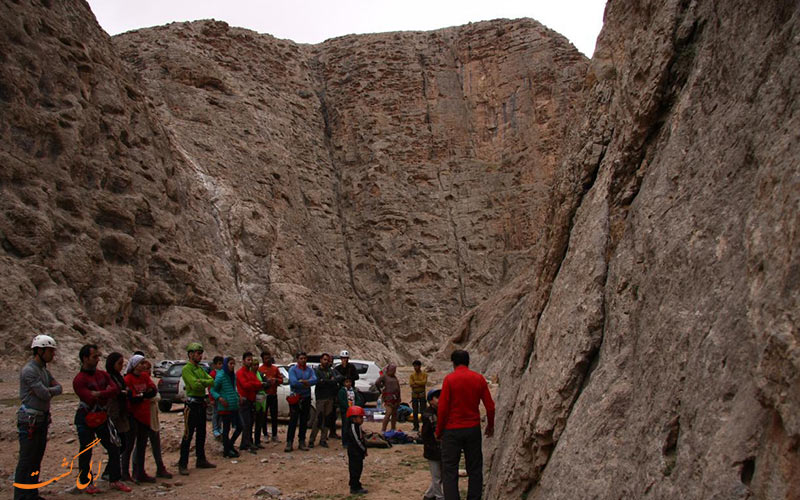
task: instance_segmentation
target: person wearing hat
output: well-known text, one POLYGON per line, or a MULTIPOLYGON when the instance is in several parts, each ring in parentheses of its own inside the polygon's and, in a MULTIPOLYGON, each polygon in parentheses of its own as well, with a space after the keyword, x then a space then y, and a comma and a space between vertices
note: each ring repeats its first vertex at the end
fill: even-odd
POLYGON ((149 375, 147 362, 145 357, 141 355, 133 355, 129 361, 124 379, 128 392, 128 406, 132 417, 131 421, 135 443, 135 449, 133 463, 133 479, 139 483, 145 482, 150 483, 156 482, 155 478, 146 474, 144 464, 147 444, 149 437, 151 418, 151 407, 150 400, 158 394, 157 389, 149 375))
POLYGON ((364 459, 367 455, 367 449, 364 434, 361 426, 363 423, 365 413, 362 407, 358 406, 352 406, 347 409, 345 426, 342 432, 347 444, 348 467, 350 494, 362 495, 369 492, 363 487, 360 481, 363 470, 363 465, 364 459))
POLYGON ((436 438, 435 433, 437 422, 438 401, 441 393, 441 389, 431 389, 427 395, 427 400, 428 406, 424 410, 422 414, 422 429, 421 436, 423 440, 423 457, 428 460, 431 477, 431 483, 423 496, 423 500, 444 500, 441 473, 442 469, 441 454, 441 442, 436 438))
MULTIPOLYGON (((15 484, 37 484, 41 474, 31 475, 39 471, 47 443, 47 435, 50 418, 50 404, 52 397, 62 394, 63 388, 53 377, 47 368, 47 363, 53 360, 56 349, 56 342, 52 337, 45 335, 37 335, 33 340, 31 346, 33 358, 25 364, 20 373, 20 395, 21 405, 17 413, 17 421, 19 440, 19 458, 14 477, 15 484)), ((14 499, 39 499, 37 489, 28 489, 14 488, 14 499)))
POLYGON ((215 468, 216 465, 208 461, 205 454, 206 420, 206 389, 214 385, 214 381, 199 363, 202 359, 204 350, 202 345, 196 341, 187 345, 188 363, 182 368, 182 378, 185 384, 186 398, 186 403, 184 407, 184 431, 180 447, 179 471, 180 475, 189 475, 188 466, 189 454, 192 437, 196 432, 196 468, 215 468))
MULTIPOLYGON (((358 370, 354 365, 349 363, 350 353, 346 350, 342 350, 339 355, 340 359, 340 364, 333 368, 340 374, 341 385, 346 378, 351 380, 353 387, 355 387, 355 383, 359 378, 358 370)), ((336 431, 337 412, 333 412, 330 417, 328 424, 330 431, 329 437, 334 438, 338 438, 336 431)), ((344 412, 342 412, 342 426, 346 426, 346 421, 344 417, 344 412)))

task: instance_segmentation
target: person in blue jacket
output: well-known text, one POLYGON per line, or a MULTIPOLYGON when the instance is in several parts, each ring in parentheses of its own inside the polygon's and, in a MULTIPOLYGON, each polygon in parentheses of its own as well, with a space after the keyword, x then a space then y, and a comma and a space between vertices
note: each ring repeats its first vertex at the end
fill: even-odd
POLYGON ((291 393, 287 399, 289 403, 290 413, 290 419, 287 434, 287 442, 284 452, 291 452, 293 448, 293 442, 299 419, 299 442, 298 449, 305 451, 309 449, 306 445, 306 435, 311 405, 311 387, 318 383, 314 370, 307 366, 307 356, 305 352, 299 352, 296 357, 297 363, 289 369, 289 381, 291 393))

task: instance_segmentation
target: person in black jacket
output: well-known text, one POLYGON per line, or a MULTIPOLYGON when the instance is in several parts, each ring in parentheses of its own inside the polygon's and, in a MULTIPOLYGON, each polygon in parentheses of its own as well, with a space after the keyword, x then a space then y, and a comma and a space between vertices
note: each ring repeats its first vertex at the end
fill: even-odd
POLYGON ((441 442, 436 438, 435 433, 437 422, 438 400, 441 392, 438 388, 428 392, 427 397, 428 406, 424 411, 422 417, 422 423, 423 455, 428 461, 431 475, 431 483, 423 497, 424 500, 443 500, 444 498, 441 475, 442 468, 441 455, 441 442))
MULTIPOLYGON (((342 350, 340 353, 340 364, 335 367, 334 370, 339 373, 340 384, 343 384, 344 379, 349 378, 355 387, 355 381, 359 379, 358 369, 354 365, 349 363, 350 356, 348 350, 342 350)), ((333 411, 329 417, 328 422, 328 427, 330 431, 329 437, 334 438, 338 438, 336 431, 337 412, 333 411)), ((343 414, 342 417, 342 426, 346 426, 346 421, 343 414)))
POLYGON ((363 423, 365 413, 362 407, 358 406, 352 406, 347 409, 345 426, 342 432, 348 444, 347 448, 349 479, 350 493, 358 495, 365 494, 369 491, 364 489, 360 481, 363 469, 363 465, 364 459, 367 455, 367 449, 363 431, 361 427, 363 423))

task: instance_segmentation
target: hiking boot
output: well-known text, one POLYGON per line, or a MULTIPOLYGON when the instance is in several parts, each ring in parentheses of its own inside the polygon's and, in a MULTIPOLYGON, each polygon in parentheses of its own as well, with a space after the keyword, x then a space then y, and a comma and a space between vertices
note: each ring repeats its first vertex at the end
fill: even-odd
POLYGON ((198 460, 196 463, 196 468, 201 469, 207 469, 216 468, 216 465, 212 463, 207 460, 198 460))
POLYGON ((169 479, 173 478, 173 475, 164 467, 162 467, 157 469, 156 477, 169 479))
POLYGON ((293 446, 291 443, 287 443, 285 447, 284 452, 292 452, 293 450, 293 446))
POLYGON ((92 495, 101 493, 101 490, 98 488, 93 484, 89 484, 83 491, 85 494, 89 494, 92 495))
MULTIPOLYGON (((307 446, 305 442, 301 441, 299 444, 298 449, 304 451, 309 451, 310 448, 307 446)), ((313 443, 312 444, 313 446, 313 443)))
POLYGON ((359 489, 351 489, 350 492, 353 495, 363 495, 368 493, 368 490, 364 489, 365 488, 361 488, 359 489))
POLYGON ((124 492, 130 492, 133 490, 132 489, 120 481, 110 482, 110 488, 113 489, 124 492))
POLYGON ((189 474, 188 467, 185 465, 179 464, 178 468, 179 470, 179 474, 182 475, 188 476, 189 474))
POLYGON ((141 475, 134 478, 134 479, 136 483, 155 483, 156 479, 153 477, 146 475, 148 474, 143 474, 141 475))

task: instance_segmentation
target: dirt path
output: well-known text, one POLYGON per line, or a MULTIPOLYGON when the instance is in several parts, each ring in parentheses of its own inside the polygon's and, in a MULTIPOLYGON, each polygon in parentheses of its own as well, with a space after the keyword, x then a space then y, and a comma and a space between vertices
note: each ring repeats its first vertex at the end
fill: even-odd
MULTIPOLYGON (((337 439, 332 441, 329 449, 317 447, 307 452, 299 451, 284 453, 286 422, 279 424, 280 443, 269 443, 256 456, 246 452, 236 459, 224 459, 221 455, 221 443, 207 439, 207 455, 218 467, 212 470, 195 470, 190 459, 190 476, 178 476, 177 470, 180 436, 182 432, 181 411, 161 413, 161 430, 164 461, 175 476, 172 480, 159 479, 157 484, 133 485, 133 493, 140 497, 202 498, 207 499, 253 497, 262 486, 273 486, 281 491, 281 498, 288 500, 310 499, 349 499, 347 456, 337 439)), ((421 498, 430 481, 427 462, 422 456, 422 445, 395 445, 389 449, 370 449, 365 462, 362 482, 369 492, 366 498, 378 500, 413 499, 421 498)), ((42 481, 64 472, 60 464, 65 456, 69 459, 79 451, 76 431, 72 422, 78 401, 71 389, 72 373, 54 374, 68 393, 56 398, 52 406, 53 423, 50 432, 47 450, 42 468, 42 481)), ((15 414, 18 403, 18 374, 11 372, 0 373, 0 445, 4 452, 0 457, 0 497, 12 497, 13 476, 18 456, 18 442, 16 434, 15 414)), ((75 485, 76 472, 41 489, 40 493, 47 498, 75 498, 66 491, 75 485)), ((403 385, 403 401, 409 401, 408 375, 412 368, 398 369, 398 375, 403 385)), ((131 498, 131 494, 103 491, 102 499, 131 498)), ((155 475, 155 467, 149 449, 145 467, 150 475, 155 475)), ((444 372, 430 373, 429 379, 440 385, 444 372)), ((369 422, 364 424, 367 430, 380 431, 380 422, 369 422)), ((411 422, 398 424, 398 429, 411 434, 411 422)), ((108 460, 103 450, 98 445, 93 457, 108 460)), ((99 481, 100 488, 106 490, 108 482, 99 481)))

